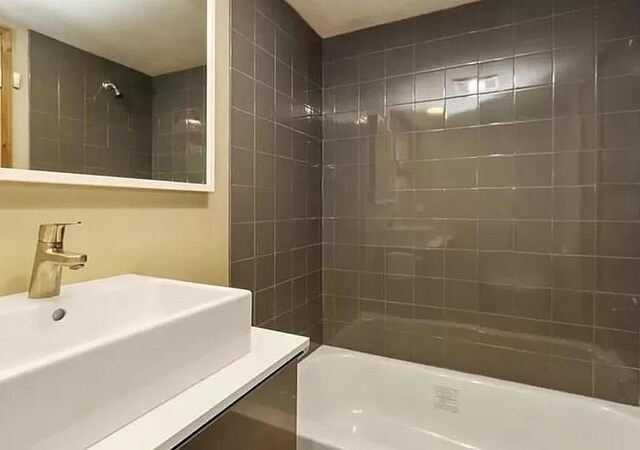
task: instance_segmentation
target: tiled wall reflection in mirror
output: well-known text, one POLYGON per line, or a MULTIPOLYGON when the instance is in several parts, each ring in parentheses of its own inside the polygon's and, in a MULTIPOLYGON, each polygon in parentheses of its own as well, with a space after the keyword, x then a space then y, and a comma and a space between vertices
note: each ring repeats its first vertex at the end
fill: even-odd
MULTIPOLYGON (((0 27, 3 33, 3 42, 10 42, 10 50, 5 43, 2 51, 5 70, 2 113, 3 147, 0 168, 55 172, 63 175, 6 173, 8 177, 29 177, 66 182, 81 179, 67 174, 77 174, 204 184, 208 181, 206 136, 207 122, 207 1, 179 4, 171 11, 158 5, 150 14, 140 14, 149 5, 131 2, 119 6, 116 15, 109 6, 74 10, 74 6, 60 1, 50 8, 42 4, 32 5, 31 11, 22 4, 0 9, 0 27), (171 22, 171 32, 167 31, 167 22, 171 22)), ((100 181, 122 185, 122 180, 100 181)))

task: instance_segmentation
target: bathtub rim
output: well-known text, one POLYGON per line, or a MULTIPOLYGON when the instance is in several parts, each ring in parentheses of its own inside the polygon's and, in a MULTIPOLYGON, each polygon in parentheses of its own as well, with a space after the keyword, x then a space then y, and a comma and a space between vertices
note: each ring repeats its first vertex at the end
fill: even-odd
POLYGON ((361 359, 378 363, 382 360, 396 367, 406 367, 417 368, 423 371, 428 371, 434 374, 449 377, 454 377, 460 380, 497 388, 504 386, 515 390, 530 391, 552 395, 558 398, 565 398, 574 402, 578 401, 585 402, 602 407, 613 413, 622 414, 640 420, 640 405, 636 406, 564 391, 507 380, 492 377, 484 375, 470 373, 414 362, 387 357, 329 345, 321 345, 309 352, 300 363, 298 375, 300 378, 306 366, 320 360, 338 357, 348 359, 361 359))

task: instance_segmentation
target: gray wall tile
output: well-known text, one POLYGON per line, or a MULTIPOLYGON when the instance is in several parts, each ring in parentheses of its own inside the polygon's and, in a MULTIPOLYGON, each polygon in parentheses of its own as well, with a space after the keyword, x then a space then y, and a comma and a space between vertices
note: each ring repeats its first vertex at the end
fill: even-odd
POLYGON ((635 300, 640 249, 635 243, 636 224, 640 219, 637 198, 638 106, 635 93, 640 59, 637 23, 619 14, 635 12, 638 0, 598 4, 594 0, 486 1, 415 18, 401 34, 399 24, 374 28, 325 41, 323 199, 324 273, 332 280, 324 286, 334 295, 324 315, 324 342, 364 351, 629 403, 638 404, 638 310, 635 300), (364 340, 347 337, 367 334, 364 340), (343 88, 334 91, 335 79, 343 88))
MULTIPOLYGON (((321 213, 321 131, 319 127, 321 110, 321 62, 320 39, 296 13, 283 1, 256 2, 243 0, 234 0, 232 11, 232 27, 231 194, 230 199, 231 221, 231 257, 235 262, 231 269, 231 282, 233 286, 246 287, 254 291, 254 324, 306 335, 319 342, 322 336, 321 283, 321 230, 317 223, 321 213)), ((355 94, 340 96, 340 109, 358 111, 358 95, 355 87, 355 94)))
POLYGON ((638 404, 638 318, 633 297, 638 292, 634 225, 640 218, 636 193, 637 105, 621 91, 634 91, 640 53, 635 40, 621 39, 637 32, 633 22, 610 26, 622 9, 633 12, 637 1, 606 4, 596 20, 593 0, 519 1, 487 1, 330 39, 304 63, 300 61, 301 48, 317 48, 321 40, 309 31, 304 39, 291 32, 295 23, 308 30, 300 17, 279 15, 271 2, 256 5, 253 44, 247 18, 236 18, 235 67, 249 76, 259 67, 253 82, 257 118, 250 111, 249 99, 242 100, 231 113, 234 144, 244 152, 231 159, 236 208, 232 230, 232 256, 238 283, 251 286, 251 276, 256 279, 255 323, 306 334, 330 344, 629 403, 638 404), (254 191, 255 218, 245 212, 247 202, 240 193, 254 191), (311 101, 312 89, 322 89, 324 106, 311 101), (274 51, 279 62, 280 82, 268 72, 275 71, 274 51), (323 128, 301 124, 318 123, 323 113, 323 128), (300 309, 304 304, 309 312, 303 320, 300 309), (598 79, 593 66, 598 54, 598 79))

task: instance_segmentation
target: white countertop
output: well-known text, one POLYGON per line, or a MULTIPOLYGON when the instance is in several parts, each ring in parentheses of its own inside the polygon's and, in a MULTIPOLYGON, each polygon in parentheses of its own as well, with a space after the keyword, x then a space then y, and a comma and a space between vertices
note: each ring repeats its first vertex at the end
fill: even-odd
POLYGON ((90 450, 134 450, 171 449, 219 414, 300 353, 307 351, 309 344, 308 338, 253 327, 251 337, 251 352, 173 398, 164 403, 90 447, 90 450))

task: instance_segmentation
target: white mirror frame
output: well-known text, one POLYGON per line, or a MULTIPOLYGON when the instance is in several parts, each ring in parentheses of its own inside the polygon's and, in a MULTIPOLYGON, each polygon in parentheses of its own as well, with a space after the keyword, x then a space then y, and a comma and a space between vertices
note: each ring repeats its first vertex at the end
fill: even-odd
POLYGON ((143 179, 55 172, 22 169, 0 168, 0 181, 53 184, 112 187, 199 192, 213 192, 215 188, 215 66, 216 57, 215 48, 216 23, 215 18, 216 0, 207 0, 207 57, 206 142, 206 183, 202 184, 143 179))

